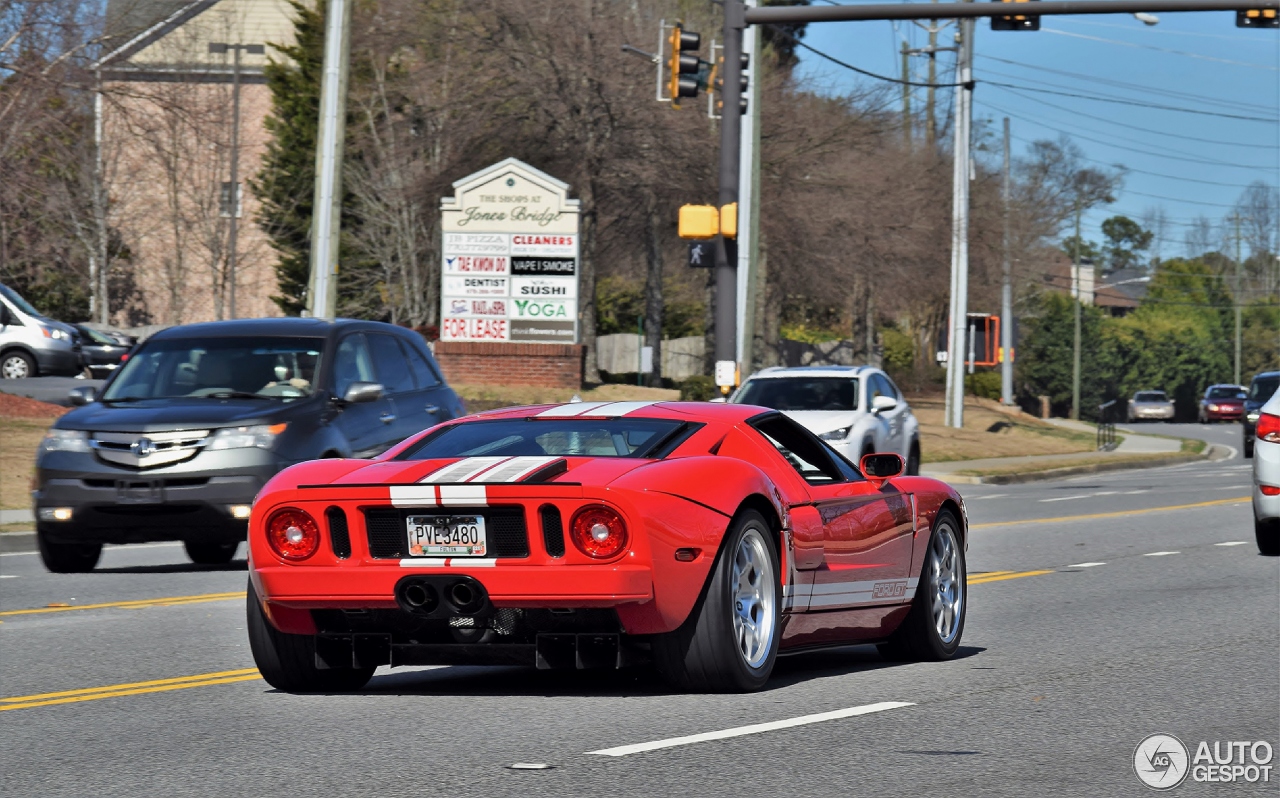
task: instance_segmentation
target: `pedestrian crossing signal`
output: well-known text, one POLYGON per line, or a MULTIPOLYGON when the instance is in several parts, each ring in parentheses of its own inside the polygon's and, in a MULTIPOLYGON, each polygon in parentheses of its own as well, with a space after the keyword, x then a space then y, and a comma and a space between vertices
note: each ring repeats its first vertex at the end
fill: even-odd
POLYGON ((1267 28, 1275 28, 1280 27, 1280 17, 1275 9, 1250 9, 1237 11, 1236 22, 1236 27, 1267 28))
MULTIPOLYGON (((1009 16, 991 16, 991 30, 996 31, 1020 31, 1024 30, 1035 31, 1040 30, 1040 17, 1036 15, 1013 15, 1009 16)), ((996 2, 1002 2, 1011 4, 1033 2, 1038 2, 1038 0, 992 0, 996 2)))

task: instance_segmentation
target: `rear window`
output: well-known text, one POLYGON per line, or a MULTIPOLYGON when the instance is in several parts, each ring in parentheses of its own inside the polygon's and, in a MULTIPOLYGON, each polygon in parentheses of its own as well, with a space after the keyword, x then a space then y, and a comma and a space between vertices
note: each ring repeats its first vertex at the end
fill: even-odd
POLYGON ((1249 399, 1255 402, 1263 403, 1267 402, 1280 386, 1280 374, 1275 375, 1261 376, 1254 379, 1251 385, 1249 393, 1249 399))
POLYGON ((1245 392, 1238 387, 1230 386, 1218 386, 1210 389, 1207 396, 1208 399, 1241 399, 1245 398, 1245 392))
POLYGON ((661 419, 547 419, 525 418, 465 422, 444 428, 405 452, 397 459, 412 460, 482 456, 574 456, 643 458, 658 450, 688 425, 681 421, 661 419))
POLYGON ((749 380, 733 401, 737 403, 762 406, 782 411, 826 410, 831 411, 849 411, 857 409, 858 395, 858 379, 849 377, 774 377, 749 380))
POLYGON ((1168 401, 1166 395, 1162 392, 1140 392, 1135 395, 1135 402, 1164 402, 1168 401))

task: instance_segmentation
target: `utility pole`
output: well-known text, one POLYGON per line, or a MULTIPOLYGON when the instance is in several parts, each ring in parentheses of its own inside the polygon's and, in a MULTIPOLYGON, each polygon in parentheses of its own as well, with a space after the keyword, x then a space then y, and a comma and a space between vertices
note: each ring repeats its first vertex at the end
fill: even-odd
MULTIPOLYGON (((756 331, 761 321, 757 314, 757 289, 760 246, 759 225, 760 195, 760 146, 761 114, 760 91, 762 29, 758 25, 744 31, 743 52, 748 58, 747 113, 742 117, 739 186, 737 245, 738 256, 737 291, 738 318, 737 335, 737 360, 745 376, 752 370, 754 359, 753 347, 756 331)), ((747 0, 748 7, 755 7, 759 0, 747 0)))
POLYGON ((1073 262, 1072 289, 1074 300, 1073 310, 1074 314, 1072 393, 1070 416, 1071 420, 1079 420, 1081 363, 1082 315, 1082 305, 1080 273, 1081 263, 1080 251, 1081 241, 1081 216, 1082 212, 1080 200, 1077 196, 1075 207, 1075 241, 1073 262))
POLYGON ((1003 120, 1003 202, 1004 206, 1003 235, 1003 266, 1001 300, 1001 400, 1003 404, 1013 405, 1013 330, 1010 216, 1011 183, 1010 132, 1010 120, 1006 116, 1003 120))
POLYGON ((345 130, 345 101, 348 71, 351 9, 351 0, 327 0, 327 20, 321 91, 321 100, 316 159, 316 175, 311 236, 310 283, 307 299, 307 311, 312 317, 334 318, 336 314, 336 293, 342 197, 341 175, 345 130))
POLYGON ((911 86, 907 84, 910 80, 910 71, 909 64, 910 50, 906 41, 902 41, 901 46, 902 108, 904 143, 908 151, 912 148, 912 128, 910 106, 910 98, 911 86))
MULTIPOLYGON (((743 0, 724 0, 723 48, 722 52, 724 71, 721 94, 723 105, 721 109, 718 204, 721 209, 738 202, 740 172, 742 115, 741 106, 741 65, 746 9, 743 0)), ((720 235, 715 240, 714 268, 715 272, 715 358, 718 369, 727 367, 718 364, 736 364, 737 303, 737 278, 738 256, 736 240, 720 235)))
POLYGON ((1235 322, 1234 339, 1234 384, 1240 385, 1242 376, 1242 313, 1241 290, 1242 262, 1241 235, 1241 216, 1237 210, 1233 215, 1235 238, 1235 274, 1233 298, 1235 322))
POLYGON ((966 349, 965 342, 967 329, 969 189, 970 175, 970 124, 972 80, 971 64, 974 27, 973 19, 962 19, 958 25, 957 38, 958 52, 956 98, 956 118, 953 153, 953 193, 950 328, 948 343, 946 425, 957 429, 963 427, 964 378, 963 365, 966 349))
POLYGON ((89 255, 90 277, 90 317, 102 324, 109 323, 108 283, 107 279, 109 251, 109 233, 107 223, 107 195, 105 183, 103 152, 104 137, 102 69, 100 65, 95 69, 94 118, 94 158, 92 188, 91 193, 93 217, 93 243, 89 255))
POLYGON ((939 30, 938 21, 934 19, 929 21, 928 32, 929 36, 928 53, 928 83, 926 105, 926 143, 931 151, 936 140, 935 97, 935 88, 937 75, 936 68, 937 38, 939 30))
POLYGON ((239 164, 240 97, 241 51, 259 55, 266 53, 264 45, 258 44, 209 43, 208 50, 211 54, 224 54, 229 50, 233 52, 233 92, 230 155, 229 224, 227 265, 228 299, 228 318, 237 319, 236 304, 236 286, 238 219, 240 211, 239 164))

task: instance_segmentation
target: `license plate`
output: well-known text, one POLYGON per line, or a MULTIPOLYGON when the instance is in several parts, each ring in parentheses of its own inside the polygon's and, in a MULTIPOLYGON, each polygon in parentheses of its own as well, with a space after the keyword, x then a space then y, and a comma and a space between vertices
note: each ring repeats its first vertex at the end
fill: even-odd
POLYGON ((487 552, 485 520, 482 516, 465 515, 461 516, 410 516, 406 519, 409 556, 484 557, 487 552))
POLYGON ((117 502, 123 504, 155 504, 163 502, 161 483, 153 480, 144 481, 132 480, 121 480, 116 482, 117 502))

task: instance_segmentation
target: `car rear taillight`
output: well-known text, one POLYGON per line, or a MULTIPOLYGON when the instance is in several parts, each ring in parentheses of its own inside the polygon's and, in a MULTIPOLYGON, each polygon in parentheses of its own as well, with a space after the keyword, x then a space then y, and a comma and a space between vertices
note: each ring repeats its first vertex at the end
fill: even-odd
POLYGON ((1265 441, 1273 443, 1280 443, 1280 416, 1268 413, 1262 413, 1258 419, 1256 427, 1256 438, 1265 441))
POLYGON ((614 557, 624 550, 628 541, 626 526, 620 514, 608 507, 601 505, 591 505, 581 509, 575 514, 570 527, 571 537, 576 547, 588 556, 597 559, 606 559, 614 557))
POLYGON ((267 540, 273 551, 282 558, 289 561, 299 561, 307 559, 315 553, 319 546, 320 534, 316 521, 308 514, 301 510, 288 508, 277 511, 270 516, 267 523, 267 540))

